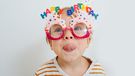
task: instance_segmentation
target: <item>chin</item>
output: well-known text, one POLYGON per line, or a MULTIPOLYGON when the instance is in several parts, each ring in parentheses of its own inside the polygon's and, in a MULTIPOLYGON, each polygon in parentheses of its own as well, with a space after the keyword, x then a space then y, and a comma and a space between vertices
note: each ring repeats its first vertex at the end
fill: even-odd
POLYGON ((82 56, 81 51, 80 53, 77 49, 71 52, 67 52, 63 50, 62 50, 60 55, 62 55, 58 57, 61 57, 61 59, 67 62, 77 61, 76 60, 78 59, 82 56))

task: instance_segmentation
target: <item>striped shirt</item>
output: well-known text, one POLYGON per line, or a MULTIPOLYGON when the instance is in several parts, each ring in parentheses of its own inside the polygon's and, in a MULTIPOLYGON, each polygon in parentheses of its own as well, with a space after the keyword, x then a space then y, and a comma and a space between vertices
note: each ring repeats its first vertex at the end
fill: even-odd
MULTIPOLYGON (((35 76, 70 76, 68 75, 62 70, 57 61, 55 57, 54 59, 52 59, 46 63, 41 66, 35 73, 35 76)), ((105 76, 104 69, 103 68, 99 63, 92 61, 92 63, 88 69, 83 76, 105 76)))

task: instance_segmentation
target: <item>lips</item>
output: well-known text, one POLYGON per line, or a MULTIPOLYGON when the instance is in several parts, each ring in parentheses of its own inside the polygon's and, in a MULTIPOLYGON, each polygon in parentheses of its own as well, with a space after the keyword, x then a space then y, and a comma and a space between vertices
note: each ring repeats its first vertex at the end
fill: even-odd
POLYGON ((76 49, 76 46, 72 44, 67 44, 65 45, 64 45, 63 49, 65 50, 63 51, 70 52, 76 49))

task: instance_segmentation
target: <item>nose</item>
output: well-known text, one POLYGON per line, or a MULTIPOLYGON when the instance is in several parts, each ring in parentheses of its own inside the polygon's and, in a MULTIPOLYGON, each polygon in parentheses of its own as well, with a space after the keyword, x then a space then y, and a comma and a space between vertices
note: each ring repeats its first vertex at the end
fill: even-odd
POLYGON ((72 34, 73 33, 69 30, 71 29, 66 29, 64 33, 64 39, 67 40, 75 38, 74 37, 72 34))

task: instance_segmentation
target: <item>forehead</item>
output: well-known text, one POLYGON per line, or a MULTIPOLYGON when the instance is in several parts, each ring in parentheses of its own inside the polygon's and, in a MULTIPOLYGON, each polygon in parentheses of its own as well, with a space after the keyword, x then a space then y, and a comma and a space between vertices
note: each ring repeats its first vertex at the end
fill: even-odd
POLYGON ((71 16, 68 16, 64 14, 62 16, 61 14, 61 19, 65 20, 66 26, 69 26, 69 23, 72 18, 71 16))

